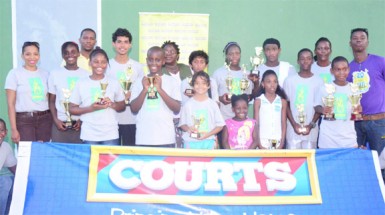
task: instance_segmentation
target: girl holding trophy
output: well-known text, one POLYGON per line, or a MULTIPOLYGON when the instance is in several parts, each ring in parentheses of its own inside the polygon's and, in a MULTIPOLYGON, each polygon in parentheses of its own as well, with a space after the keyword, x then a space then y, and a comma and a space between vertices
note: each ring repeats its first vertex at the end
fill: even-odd
POLYGON ((321 88, 318 98, 318 105, 314 108, 318 113, 326 115, 334 113, 335 121, 323 120, 320 126, 319 139, 318 144, 319 148, 350 148, 357 147, 357 137, 354 125, 354 121, 350 120, 352 112, 360 112, 362 107, 358 104, 356 107, 349 101, 353 93, 354 85, 346 80, 349 73, 349 64, 346 58, 339 56, 334 58, 331 65, 331 72, 335 79, 331 84, 335 86, 334 99, 334 103, 332 107, 323 104, 323 98, 328 97, 326 86, 321 88))
POLYGON ((217 103, 208 97, 207 93, 210 87, 210 77, 205 71, 195 72, 192 78, 192 85, 194 89, 194 94, 192 98, 188 100, 182 108, 179 126, 183 131, 184 148, 203 149, 213 149, 218 147, 215 144, 215 135, 221 131, 225 123, 221 114, 220 113, 217 103))
POLYGON ((263 74, 261 82, 261 87, 254 102, 254 117, 256 121, 259 128, 258 131, 259 142, 258 147, 261 149, 282 149, 284 146, 284 142, 286 134, 287 121, 287 117, 286 113, 287 109, 287 105, 286 94, 279 85, 278 80, 276 73, 272 70, 266 70, 263 74))
POLYGON ((109 78, 105 75, 109 60, 105 51, 99 48, 97 48, 90 53, 90 65, 92 69, 92 75, 83 79, 78 81, 72 93, 70 100, 70 113, 72 114, 79 115, 82 122, 80 138, 86 143, 91 144, 114 145, 118 145, 119 143, 117 112, 123 111, 125 108, 125 97, 122 88, 117 80, 109 78))

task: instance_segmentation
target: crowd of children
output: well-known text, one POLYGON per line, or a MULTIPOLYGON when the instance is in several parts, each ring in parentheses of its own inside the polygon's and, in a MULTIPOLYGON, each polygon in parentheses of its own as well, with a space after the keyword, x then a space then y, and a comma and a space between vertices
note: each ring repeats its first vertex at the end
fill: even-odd
MULTIPOLYGON (((147 51, 146 66, 130 58, 128 54, 131 48, 132 36, 128 30, 120 28, 112 34, 112 42, 116 55, 110 60, 106 52, 95 45, 95 32, 91 29, 84 29, 79 37, 80 47, 74 42, 65 42, 62 47, 63 67, 49 73, 37 67, 40 56, 38 42, 25 42, 21 52, 25 65, 10 71, 5 82, 12 141, 48 141, 72 143, 162 147, 179 147, 193 149, 300 149, 366 147, 366 143, 380 155, 381 169, 385 168, 384 138, 385 114, 385 58, 366 53, 369 35, 366 29, 358 28, 351 31, 350 44, 355 58, 350 64, 345 57, 339 56, 330 61, 332 43, 326 38, 322 37, 316 42, 314 52, 306 48, 300 50, 297 55, 298 73, 290 63, 278 60, 282 45, 277 39, 271 38, 264 40, 263 47, 266 62, 258 66, 259 76, 252 75, 241 67, 241 46, 235 42, 229 42, 224 46, 225 65, 214 71, 211 78, 207 69, 210 57, 202 50, 193 51, 189 58, 189 65, 178 63, 180 50, 176 42, 166 41, 162 45, 152 47, 147 51), (352 101, 353 96, 362 96, 362 104, 352 101)), ((5 148, 8 144, 2 141, 6 133, 5 123, 0 120, 0 142, 5 148)), ((15 162, 5 162, 4 167, 12 168, 15 162)))

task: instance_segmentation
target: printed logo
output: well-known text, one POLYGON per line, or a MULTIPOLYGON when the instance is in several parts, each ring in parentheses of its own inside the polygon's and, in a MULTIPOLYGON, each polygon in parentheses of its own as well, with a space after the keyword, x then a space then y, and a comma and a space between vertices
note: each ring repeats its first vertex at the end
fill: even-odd
POLYGON ((29 83, 31 91, 32 96, 32 100, 36 102, 37 101, 42 101, 46 98, 44 92, 44 86, 42 82, 41 78, 29 78, 29 83))
POLYGON ((368 92, 370 87, 370 77, 366 68, 364 71, 356 71, 352 73, 353 81, 353 83, 357 84, 359 87, 360 93, 363 93, 361 94, 368 92))
POLYGON ((335 100, 334 105, 334 110, 335 118, 338 119, 342 120, 346 120, 348 116, 347 115, 347 110, 348 110, 347 106, 348 98, 346 94, 340 93, 334 93, 335 100))

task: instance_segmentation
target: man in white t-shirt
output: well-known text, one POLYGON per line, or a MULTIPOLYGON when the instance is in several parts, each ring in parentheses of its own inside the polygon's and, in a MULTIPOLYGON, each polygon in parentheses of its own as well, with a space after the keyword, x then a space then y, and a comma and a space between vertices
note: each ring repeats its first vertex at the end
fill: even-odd
MULTIPOLYGON (((128 53, 132 46, 132 35, 127 29, 119 28, 112 34, 112 44, 116 53, 114 58, 110 60, 109 67, 107 71, 107 75, 117 80, 122 84, 123 81, 128 80, 133 84, 138 81, 140 83, 144 75, 143 68, 142 64, 134 60, 129 57, 128 53)), ((135 146, 135 136, 136 130, 135 115, 131 112, 130 108, 126 108, 125 111, 121 112, 117 114, 118 118, 119 128, 119 141, 122 145, 129 146, 135 146)), ((126 105, 129 105, 129 100, 131 96, 131 88, 125 93, 126 101, 126 105)))

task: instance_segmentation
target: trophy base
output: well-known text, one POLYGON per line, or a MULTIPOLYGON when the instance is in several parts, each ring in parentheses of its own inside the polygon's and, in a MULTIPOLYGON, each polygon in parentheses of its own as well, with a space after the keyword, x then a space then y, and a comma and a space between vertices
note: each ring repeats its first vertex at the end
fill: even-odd
POLYGON ((126 106, 130 106, 130 100, 125 100, 125 104, 126 106))
POLYGON ((358 113, 352 113, 351 116, 350 120, 355 121, 359 121, 363 120, 362 114, 358 113))
POLYGON ((147 98, 148 99, 157 99, 158 98, 157 93, 158 92, 149 92, 147 98))
POLYGON ((336 119, 334 117, 334 113, 333 115, 325 116, 324 116, 323 120, 331 121, 335 121, 336 119))
POLYGON ((300 127, 299 130, 300 133, 305 133, 307 130, 307 128, 305 127, 300 127))
POLYGON ((232 94, 227 94, 226 96, 226 100, 231 101, 232 94))
POLYGON ((98 98, 97 104, 102 105, 104 105, 106 103, 104 99, 105 98, 98 98))
POLYGON ((193 138, 197 139, 201 137, 202 136, 198 133, 192 133, 191 132, 190 137, 193 138))
POLYGON ((186 89, 185 92, 185 94, 192 95, 194 94, 194 90, 192 89, 186 89))
POLYGON ((74 125, 76 122, 77 121, 65 121, 64 124, 65 128, 68 129, 72 129, 74 125))

